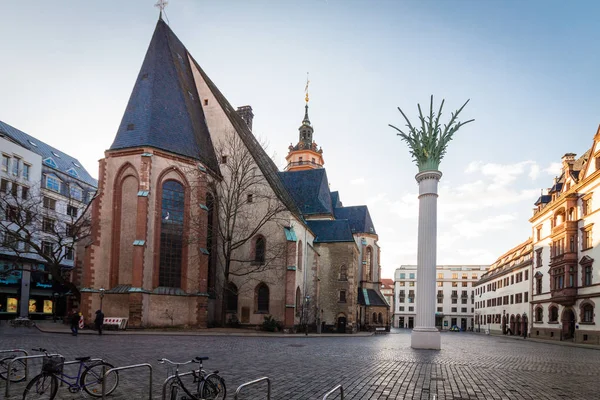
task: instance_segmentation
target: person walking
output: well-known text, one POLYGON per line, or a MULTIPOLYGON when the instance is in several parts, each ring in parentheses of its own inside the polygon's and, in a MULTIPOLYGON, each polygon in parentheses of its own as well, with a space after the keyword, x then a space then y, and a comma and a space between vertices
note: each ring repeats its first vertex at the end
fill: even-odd
POLYGON ((73 336, 77 336, 78 333, 79 321, 80 318, 78 313, 75 309, 74 311, 73 309, 70 321, 71 328, 72 334, 73 336))
POLYGON ((96 328, 98 331, 99 335, 102 335, 102 331, 104 316, 103 312, 101 310, 97 310, 96 312, 95 323, 96 328))

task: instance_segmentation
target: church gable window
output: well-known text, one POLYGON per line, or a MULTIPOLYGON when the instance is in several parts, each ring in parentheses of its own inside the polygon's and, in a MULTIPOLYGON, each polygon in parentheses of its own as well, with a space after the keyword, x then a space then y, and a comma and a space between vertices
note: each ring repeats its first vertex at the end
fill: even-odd
POLYGON ((261 282, 256 288, 255 292, 256 306, 256 313, 269 313, 269 289, 267 285, 261 282))
POLYGON ((159 286, 181 288, 182 251, 183 247, 184 215, 184 208, 185 204, 184 195, 184 188, 179 182, 173 181, 166 181, 163 185, 162 189, 160 251, 159 280, 159 286))
POLYGON ((254 262, 256 263, 263 264, 265 261, 266 246, 266 242, 264 237, 259 235, 260 236, 257 236, 254 242, 254 262))

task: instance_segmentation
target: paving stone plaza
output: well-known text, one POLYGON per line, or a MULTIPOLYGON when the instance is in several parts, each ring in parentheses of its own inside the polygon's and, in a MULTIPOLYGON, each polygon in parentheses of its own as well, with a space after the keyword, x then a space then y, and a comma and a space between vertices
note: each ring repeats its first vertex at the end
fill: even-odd
MULTIPOLYGON (((167 369, 155 360, 164 357, 181 362, 195 356, 207 356, 211 359, 204 365, 210 370, 218 369, 227 382, 228 398, 233 399, 234 391, 240 384, 262 376, 272 378, 272 399, 322 399, 326 392, 338 384, 343 384, 346 399, 431 399, 448 400, 471 399, 597 399, 600 391, 600 350, 471 333, 442 333, 442 351, 411 350, 409 331, 397 330, 389 334, 366 337, 349 336, 319 337, 184 336, 107 334, 102 336, 41 333, 35 329, 11 328, 4 322, 0 324, 0 347, 29 349, 40 346, 64 355, 68 360, 80 356, 102 357, 117 366, 148 362, 154 366, 153 399, 160 399, 160 387, 167 375, 167 369)), ((146 371, 122 372, 120 385, 110 399, 148 399, 146 371)), ((242 393, 241 399, 263 399, 267 395, 249 390, 242 393)), ((62 387, 57 397, 67 399, 87 398, 82 394, 70 394, 62 387)), ((16 384, 10 398, 21 398, 24 385, 16 384)), ((39 371, 39 364, 32 364, 32 377, 39 371)), ((4 381, 2 384, 0 398, 4 398, 4 381)))

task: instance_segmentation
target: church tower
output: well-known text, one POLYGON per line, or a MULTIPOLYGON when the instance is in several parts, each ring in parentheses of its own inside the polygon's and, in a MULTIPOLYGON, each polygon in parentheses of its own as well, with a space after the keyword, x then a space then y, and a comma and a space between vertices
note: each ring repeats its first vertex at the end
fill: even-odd
POLYGON ((314 169, 318 169, 323 168, 324 161, 321 148, 317 149, 317 144, 313 140, 313 134, 314 130, 309 119, 308 112, 308 104, 309 100, 308 89, 308 82, 307 80, 305 103, 305 115, 301 125, 299 128, 299 141, 295 146, 290 144, 288 156, 286 156, 287 166, 285 167, 285 171, 294 171, 314 169))

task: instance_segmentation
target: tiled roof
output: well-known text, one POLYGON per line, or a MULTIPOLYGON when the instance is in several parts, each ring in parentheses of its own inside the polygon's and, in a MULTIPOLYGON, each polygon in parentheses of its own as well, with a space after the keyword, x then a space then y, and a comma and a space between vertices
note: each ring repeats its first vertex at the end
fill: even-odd
POLYGON ((345 242, 355 242, 347 220, 309 220, 306 222, 315 235, 315 243, 345 242))
POLYGON ((329 190, 329 186, 325 169, 312 169, 308 170, 280 172, 279 174, 285 186, 303 215, 318 214, 333 214, 331 205, 332 201, 329 190))
POLYGON ((353 233, 369 233, 376 234, 375 228, 369 213, 368 207, 363 205, 364 206, 353 206, 337 208, 334 209, 335 219, 346 219, 348 220, 353 233))
POLYGON ((340 202, 339 192, 337 191, 333 191, 335 192, 331 192, 331 197, 332 207, 335 208, 343 207, 343 205, 341 201, 340 202))
POLYGON ((366 288, 358 288, 358 302, 360 305, 373 306, 382 306, 389 307, 387 301, 376 291, 372 289, 366 288))
POLYGON ((0 132, 6 135, 26 149, 41 156, 42 160, 49 158, 53 160, 56 165, 56 169, 76 179, 86 183, 97 188, 97 180, 91 177, 90 175, 77 159, 47 144, 42 141, 19 130, 4 122, 0 121, 0 132), (68 171, 72 169, 77 172, 78 177, 74 177, 68 171))
POLYGON ((393 288, 394 286, 394 281, 391 279, 383 278, 385 279, 381 279, 382 286, 386 287, 387 288, 393 288))
POLYGON ((186 48, 163 20, 159 19, 115 139, 110 149, 114 150, 144 146, 152 147, 199 160, 215 172, 219 172, 218 164, 196 88, 186 48))
POLYGON ((532 239, 528 238, 526 241, 513 248, 498 258, 490 267, 487 272, 482 275, 479 284, 486 281, 490 278, 501 274, 508 270, 528 262, 532 262, 533 250, 532 239))

